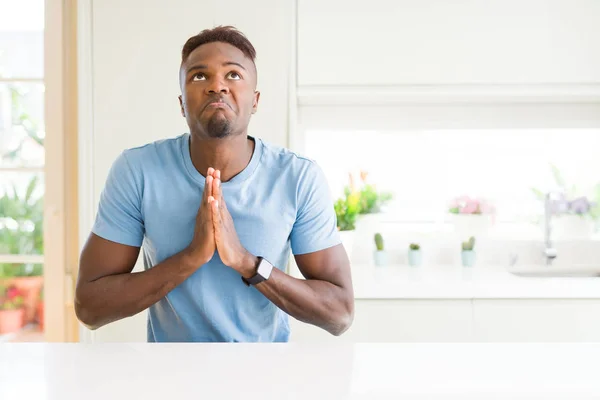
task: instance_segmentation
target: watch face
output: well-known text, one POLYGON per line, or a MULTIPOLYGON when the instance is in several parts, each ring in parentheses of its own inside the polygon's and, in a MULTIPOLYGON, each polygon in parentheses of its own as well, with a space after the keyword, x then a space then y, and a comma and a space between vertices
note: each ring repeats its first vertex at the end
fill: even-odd
POLYGON ((269 278, 273 268, 272 264, 265 259, 263 257, 260 262, 258 267, 257 272, 260 275, 265 279, 269 278))

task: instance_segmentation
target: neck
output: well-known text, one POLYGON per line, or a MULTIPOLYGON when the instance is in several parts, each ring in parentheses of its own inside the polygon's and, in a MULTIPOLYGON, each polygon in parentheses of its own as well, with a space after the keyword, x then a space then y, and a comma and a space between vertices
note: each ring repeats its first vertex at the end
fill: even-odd
POLYGON ((234 135, 224 138, 217 139, 213 138, 202 138, 192 133, 190 136, 190 154, 193 165, 197 169, 199 173, 205 176, 209 167, 220 170, 222 182, 226 182, 244 170, 251 160, 255 145, 253 140, 249 139, 246 134, 240 135, 234 135))

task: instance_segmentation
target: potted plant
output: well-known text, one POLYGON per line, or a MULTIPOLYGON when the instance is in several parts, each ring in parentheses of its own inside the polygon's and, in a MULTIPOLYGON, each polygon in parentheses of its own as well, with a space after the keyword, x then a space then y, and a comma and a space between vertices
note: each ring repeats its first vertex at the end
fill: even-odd
POLYGON ((20 330, 23 326, 24 319, 23 296, 20 290, 13 285, 9 286, 0 286, 0 334, 14 333, 20 330))
POLYGON ((420 247, 420 245, 416 243, 410 243, 409 245, 408 256, 408 262, 410 266, 417 266, 421 265, 422 261, 422 253, 420 247))
MULTIPOLYGON (((392 199, 392 194, 388 192, 382 192, 378 191, 376 185, 367 182, 368 173, 365 171, 360 171, 360 177, 361 181, 360 186, 357 190, 359 194, 359 213, 357 221, 357 229, 369 236, 373 235, 378 230, 379 215, 382 211, 383 206, 392 199)), ((354 186, 352 177, 350 174, 350 187, 354 186)))
POLYGON ((485 235, 493 224, 496 210, 494 206, 488 201, 482 198, 477 198, 464 195, 452 199, 449 205, 448 211, 451 216, 451 222, 453 223, 455 233, 460 236, 467 235, 485 235))
POLYGON ((335 209, 337 227, 340 233, 341 239, 349 258, 352 259, 352 252, 354 241, 354 235, 356 220, 359 210, 359 197, 358 193, 345 189, 345 196, 336 200, 334 204, 334 211, 335 209))
POLYGON ((475 237, 470 237, 468 241, 462 242, 461 247, 462 248, 461 255, 462 265, 466 267, 470 267, 474 266, 476 258, 476 254, 474 249, 475 243, 475 237))
MULTIPOLYGON (((15 186, 6 189, 0 199, 0 254, 15 254, 42 255, 44 251, 43 246, 43 198, 41 194, 43 190, 39 177, 35 176, 29 181, 24 194, 19 194, 20 190, 15 186)), ((25 313, 25 323, 33 322, 35 319, 37 300, 43 284, 43 265, 39 264, 0 263, 0 280, 4 281, 5 285, 14 285, 23 293, 25 313)))
POLYGON ((374 237, 375 243, 376 248, 374 252, 374 262, 376 266, 383 266, 387 265, 387 254, 384 248, 384 241, 382 236, 380 233, 376 233, 374 237))

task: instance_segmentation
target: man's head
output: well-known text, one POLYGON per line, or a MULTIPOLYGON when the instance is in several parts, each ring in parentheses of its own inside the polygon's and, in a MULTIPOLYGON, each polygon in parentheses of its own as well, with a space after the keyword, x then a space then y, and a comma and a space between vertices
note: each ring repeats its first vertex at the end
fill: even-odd
POLYGON ((221 26, 205 30, 187 40, 183 47, 180 74, 180 83, 182 94, 179 98, 182 114, 186 119, 191 131, 204 137, 221 138, 234 134, 242 134, 246 132, 251 114, 256 112, 260 93, 256 91, 257 75, 255 60, 256 55, 254 47, 242 33, 230 26, 221 26))

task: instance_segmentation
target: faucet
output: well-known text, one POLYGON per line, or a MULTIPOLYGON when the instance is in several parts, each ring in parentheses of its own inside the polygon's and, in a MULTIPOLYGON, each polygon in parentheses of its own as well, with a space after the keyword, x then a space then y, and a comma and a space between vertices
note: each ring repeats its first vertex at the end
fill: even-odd
POLYGON ((545 196, 544 207, 544 249, 545 265, 551 265, 553 260, 557 257, 557 250, 553 247, 551 239, 551 230, 552 208, 552 202, 551 193, 547 193, 545 196))

